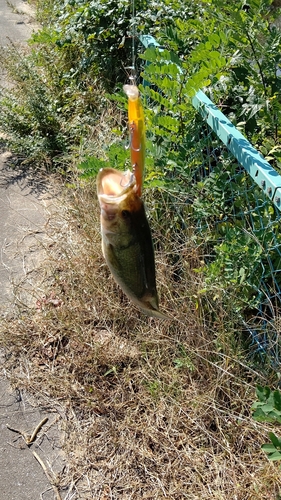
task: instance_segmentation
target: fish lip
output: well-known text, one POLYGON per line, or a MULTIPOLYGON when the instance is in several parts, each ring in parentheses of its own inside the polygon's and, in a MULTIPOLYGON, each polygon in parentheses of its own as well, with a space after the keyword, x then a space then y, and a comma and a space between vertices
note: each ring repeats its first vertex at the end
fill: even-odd
POLYGON ((100 203, 109 204, 113 205, 121 203, 124 199, 125 200, 128 194, 128 188, 127 188, 118 196, 114 195, 98 194, 99 199, 100 203))

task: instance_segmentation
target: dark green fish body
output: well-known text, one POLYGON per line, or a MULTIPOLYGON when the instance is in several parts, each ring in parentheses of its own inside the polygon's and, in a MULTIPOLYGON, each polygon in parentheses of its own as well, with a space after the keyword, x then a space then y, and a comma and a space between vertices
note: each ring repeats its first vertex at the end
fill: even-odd
POLYGON ((152 238, 143 203, 140 197, 136 194, 134 177, 111 168, 101 169, 97 177, 97 189, 101 212, 101 226, 103 254, 111 272, 116 281, 130 299, 148 315, 167 319, 167 317, 158 310, 158 297, 156 287, 154 254, 152 238), (127 183, 126 188, 121 185, 127 183))

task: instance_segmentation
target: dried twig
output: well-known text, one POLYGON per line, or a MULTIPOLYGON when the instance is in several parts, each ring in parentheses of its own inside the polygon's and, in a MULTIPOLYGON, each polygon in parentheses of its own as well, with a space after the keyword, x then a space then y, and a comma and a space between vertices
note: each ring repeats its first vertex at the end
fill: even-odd
POLYGON ((49 473, 46 467, 46 466, 42 460, 39 456, 34 450, 32 453, 38 462, 41 466, 43 470, 53 489, 55 493, 57 500, 62 500, 62 499, 57 486, 54 483, 54 481, 52 477, 49 473))
POLYGON ((30 435, 23 431, 19 429, 14 428, 6 424, 7 428, 12 431, 18 433, 23 437, 25 442, 28 446, 34 442, 39 431, 42 427, 48 420, 48 417, 45 417, 36 427, 32 433, 31 435, 30 435))
POLYGON ((37 434, 43 425, 48 421, 48 417, 45 417, 37 426, 34 430, 30 438, 27 443, 28 445, 32 443, 36 438, 37 434))
MULTIPOLYGON (((32 444, 35 440, 39 431, 42 427, 48 420, 48 417, 45 417, 36 427, 32 433, 31 435, 27 434, 27 433, 19 429, 12 427, 7 424, 6 424, 8 429, 19 434, 23 437, 25 442, 28 446, 32 444)), ((44 463, 37 453, 33 450, 32 452, 34 456, 41 466, 51 485, 55 493, 57 500, 62 500, 59 491, 57 487, 54 483, 54 481, 52 477, 49 473, 44 463)))

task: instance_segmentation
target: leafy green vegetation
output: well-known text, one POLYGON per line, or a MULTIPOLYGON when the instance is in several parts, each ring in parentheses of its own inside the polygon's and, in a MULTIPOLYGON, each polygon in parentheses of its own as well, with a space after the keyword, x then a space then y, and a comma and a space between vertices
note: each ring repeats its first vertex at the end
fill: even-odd
MULTIPOLYGON (((213 2, 206 7, 199 21, 177 20, 173 29, 164 30, 164 41, 176 52, 148 49, 142 57, 150 63, 144 70, 144 78, 153 86, 153 90, 146 87, 142 90, 146 99, 151 103, 147 115, 154 150, 151 154, 153 178, 169 191, 181 191, 189 201, 189 210, 182 211, 182 220, 196 228, 194 236, 197 243, 202 248, 205 262, 201 269, 205 275, 207 293, 211 291, 213 302, 224 297, 225 304, 230 299, 232 304, 231 309, 243 318, 255 310, 263 315, 272 298, 276 299, 280 284, 276 277, 281 266, 280 239, 280 215, 266 199, 261 190, 256 187, 213 134, 208 131, 191 109, 190 98, 197 89, 205 87, 211 97, 275 167, 279 169, 280 135, 280 80, 277 70, 280 59, 279 51, 281 39, 281 32, 273 24, 273 13, 269 8, 269 2, 249 2, 247 10, 239 4, 229 7, 219 2, 213 2), (192 29, 193 47, 183 45, 192 29)), ((149 163, 148 170, 148 180, 151 172, 149 163)))
MULTIPOLYGON (((254 410, 253 417, 256 421, 260 422, 281 423, 281 395, 279 390, 271 391, 269 387, 265 387, 257 386, 256 393, 259 400, 253 404, 252 409, 254 410)), ((269 432, 269 436, 271 443, 263 444, 262 447, 263 451, 268 455, 268 459, 273 461, 277 460, 281 460, 281 440, 273 432, 269 432)))
MULTIPOLYGON (((24 54, 15 45, 2 53, 1 63, 13 84, 13 89, 3 89, 0 112, 1 123, 8 134, 9 147, 27 161, 52 169, 67 170, 69 165, 81 154, 102 154, 101 142, 111 142, 111 130, 120 126, 121 118, 105 95, 105 91, 114 91, 116 83, 125 81, 129 71, 127 67, 131 65, 131 42, 134 29, 138 32, 151 30, 154 34, 158 32, 161 26, 170 26, 177 15, 173 3, 168 2, 159 8, 158 2, 140 2, 136 4, 137 15, 134 28, 130 15, 130 1, 98 1, 72 0, 63 2, 38 2, 38 16, 43 25, 42 29, 35 33, 30 40, 30 53, 24 54)), ((197 8, 190 8, 189 3, 181 2, 182 18, 193 16, 197 8)))

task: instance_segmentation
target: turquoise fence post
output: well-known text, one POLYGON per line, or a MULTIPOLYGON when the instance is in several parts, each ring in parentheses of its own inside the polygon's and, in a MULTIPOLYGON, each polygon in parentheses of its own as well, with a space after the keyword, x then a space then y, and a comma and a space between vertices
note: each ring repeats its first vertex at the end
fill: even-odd
POLYGON ((199 112, 204 119, 220 139, 227 147, 238 161, 245 169, 250 174, 253 179, 262 190, 271 200, 278 209, 281 210, 281 177, 277 172, 252 145, 236 128, 228 119, 204 93, 200 89, 192 99, 192 104, 199 112))

